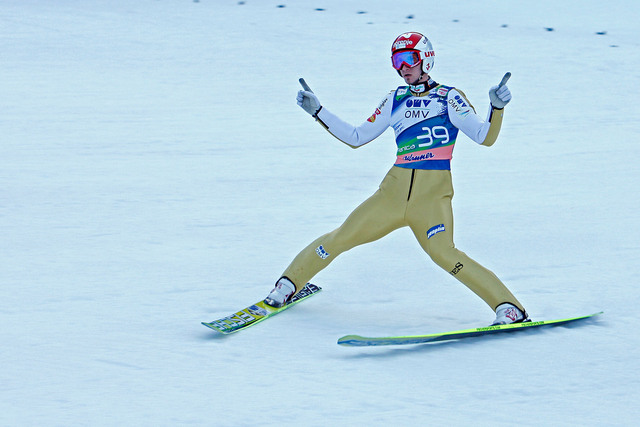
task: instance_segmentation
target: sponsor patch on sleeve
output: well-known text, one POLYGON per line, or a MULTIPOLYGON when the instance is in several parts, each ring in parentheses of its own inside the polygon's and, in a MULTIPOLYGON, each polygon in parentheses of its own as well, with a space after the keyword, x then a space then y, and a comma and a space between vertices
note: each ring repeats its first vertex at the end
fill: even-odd
POLYGON ((373 114, 366 120, 372 123, 376 121, 377 116, 381 114, 382 113, 382 109, 385 105, 387 101, 387 98, 385 98, 380 104, 373 114))
POLYGON ((438 96, 442 96, 443 97, 447 96, 448 93, 451 88, 444 86, 440 86, 437 90, 436 92, 438 96))
POLYGON ((377 108, 372 116, 371 116, 366 120, 372 123, 375 122, 376 119, 379 114, 381 114, 381 110, 378 108, 377 108))

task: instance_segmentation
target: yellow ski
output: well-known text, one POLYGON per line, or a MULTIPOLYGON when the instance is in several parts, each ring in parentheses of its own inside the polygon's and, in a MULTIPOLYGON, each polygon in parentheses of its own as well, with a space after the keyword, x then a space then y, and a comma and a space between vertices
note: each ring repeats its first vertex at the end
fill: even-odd
POLYGON ((205 326, 215 330, 224 334, 230 334, 245 329, 287 309, 319 292, 323 289, 308 282, 305 287, 293 297, 291 301, 281 308, 275 308, 264 303, 264 301, 260 301, 244 309, 225 317, 209 322, 200 322, 205 326))
POLYGON ((371 346, 398 345, 417 344, 461 339, 501 333, 521 331, 546 326, 557 326, 581 320, 588 319, 603 313, 603 311, 589 315, 564 319, 530 322, 491 326, 441 333, 423 335, 405 336, 377 337, 366 337, 358 335, 348 335, 344 336, 338 340, 338 345, 349 346, 371 346))

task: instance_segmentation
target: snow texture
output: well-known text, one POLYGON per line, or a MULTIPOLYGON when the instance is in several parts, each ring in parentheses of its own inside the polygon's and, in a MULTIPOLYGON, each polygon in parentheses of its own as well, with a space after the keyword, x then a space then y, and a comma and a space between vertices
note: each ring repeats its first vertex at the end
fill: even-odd
POLYGON ((639 424, 640 383, 638 318, 640 255, 638 180, 640 110, 633 100, 640 84, 638 28, 640 5, 636 0, 564 2, 546 0, 421 2, 398 0, 290 2, 257 0, 3 0, 0 5, 1 92, 0 97, 0 426, 134 426, 523 425, 630 426, 639 424), (262 299, 294 256, 314 238, 338 226, 353 208, 374 192, 395 157, 392 131, 357 151, 337 142, 294 103, 300 77, 304 77, 324 105, 354 125, 367 118, 387 92, 403 83, 390 65, 390 44, 399 33, 413 30, 427 34, 436 49, 435 80, 462 89, 482 115, 488 109, 488 89, 510 70, 513 102, 507 107, 501 136, 492 148, 480 147, 462 135, 453 158, 457 246, 498 274, 525 305, 534 319, 552 319, 605 311, 596 322, 507 336, 395 348, 342 348, 335 341, 344 334, 385 335, 430 333, 485 325, 493 321, 493 312, 464 286, 432 264, 406 228, 343 255, 313 280, 325 291, 289 311, 239 334, 223 337, 199 325, 262 299))

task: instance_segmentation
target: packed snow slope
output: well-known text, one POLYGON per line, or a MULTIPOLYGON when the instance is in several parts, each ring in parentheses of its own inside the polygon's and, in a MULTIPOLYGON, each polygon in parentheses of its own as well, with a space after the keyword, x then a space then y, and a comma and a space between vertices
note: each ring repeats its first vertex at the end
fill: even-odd
POLYGON ((636 103, 640 63, 638 32, 640 4, 636 0, 563 2, 545 0, 425 2, 408 1, 126 0, 2 0, 0 7, 0 243, 0 425, 13 426, 476 425, 575 426, 638 425, 640 257, 638 182, 640 110, 636 103), (241 333, 225 338, 199 325, 262 299, 294 256, 314 238, 337 227, 358 204, 374 192, 395 157, 392 131, 356 151, 335 140, 294 103, 300 77, 304 77, 324 105, 349 122, 361 124, 388 92, 402 83, 390 64, 390 44, 399 33, 413 30, 427 34, 436 49, 435 80, 462 89, 482 115, 488 110, 488 89, 510 70, 513 101, 507 106, 501 137, 492 148, 480 147, 461 135, 453 159, 457 246, 499 275, 537 320, 605 312, 598 320, 579 325, 443 344, 364 349, 339 347, 335 341, 344 334, 388 335, 429 333, 488 325, 494 314, 482 301, 428 259, 406 228, 344 254, 313 280, 325 291, 285 313, 241 333))

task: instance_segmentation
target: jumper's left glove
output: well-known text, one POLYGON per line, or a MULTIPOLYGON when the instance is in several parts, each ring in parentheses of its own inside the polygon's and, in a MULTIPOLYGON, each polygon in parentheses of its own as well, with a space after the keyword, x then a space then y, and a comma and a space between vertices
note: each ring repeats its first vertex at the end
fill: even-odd
POLYGON ((304 90, 299 91, 297 97, 297 104, 307 112, 315 118, 318 113, 322 107, 317 97, 303 79, 298 79, 304 90))
POLYGON ((314 117, 320 109, 321 105, 318 99, 313 92, 305 91, 298 91, 297 100, 297 104, 302 108, 308 113, 314 117))
POLYGON ((506 85, 506 83, 511 76, 511 72, 507 72, 504 76, 502 80, 499 85, 492 87, 489 92, 490 101, 492 106, 497 109, 502 109, 509 103, 512 98, 511 92, 506 85))

